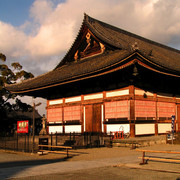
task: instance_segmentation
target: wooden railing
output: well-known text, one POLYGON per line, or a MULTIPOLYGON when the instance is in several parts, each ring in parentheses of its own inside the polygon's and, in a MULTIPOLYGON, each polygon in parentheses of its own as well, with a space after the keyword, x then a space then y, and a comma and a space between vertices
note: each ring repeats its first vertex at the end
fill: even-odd
POLYGON ((67 154, 67 157, 69 157, 69 150, 73 148, 72 147, 66 146, 59 146, 45 145, 38 145, 39 147, 39 152, 42 152, 42 154, 45 153, 55 153, 59 154, 57 153, 62 154, 67 154), (65 151, 60 151, 54 150, 52 149, 56 149, 67 150, 65 151), (48 148, 48 150, 44 149, 42 148, 48 148))
POLYGON ((168 157, 169 158, 156 157, 152 157, 148 155, 144 154, 147 153, 159 153, 174 154, 180 154, 180 152, 170 151, 166 151, 150 150, 144 150, 139 149, 135 150, 138 151, 142 152, 142 157, 137 157, 143 160, 142 161, 140 164, 140 165, 147 164, 147 161, 150 160, 158 161, 167 162, 171 162, 180 163, 180 159, 171 159, 168 157))

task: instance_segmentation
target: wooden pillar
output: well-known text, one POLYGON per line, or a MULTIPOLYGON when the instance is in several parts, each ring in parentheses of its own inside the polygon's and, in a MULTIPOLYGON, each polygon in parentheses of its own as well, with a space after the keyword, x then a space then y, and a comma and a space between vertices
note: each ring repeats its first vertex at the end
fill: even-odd
POLYGON ((84 104, 83 106, 84 99, 84 95, 81 95, 81 133, 84 133, 84 104))
POLYGON ((175 117, 174 128, 174 130, 176 133, 178 129, 177 126, 177 106, 176 97, 173 97, 173 100, 175 104, 175 115, 174 113, 175 117))
MULTIPOLYGON (((105 135, 107 132, 107 126, 108 125, 104 124, 104 131, 105 135)), ((104 122, 105 120, 105 102, 103 108, 104 118, 104 122)))
POLYGON ((49 100, 47 100, 46 113, 46 130, 49 135, 49 128, 48 115, 48 110, 47 110, 49 106, 49 100))
MULTIPOLYGON (((103 123, 104 123, 105 119, 105 103, 103 103, 103 115, 104 119, 103 123)), ((107 125, 105 124, 103 124, 104 127, 104 132, 102 132, 106 134, 107 132, 107 125)), ((103 91, 103 100, 106 99, 106 91, 103 91)))
POLYGON ((65 102, 65 98, 63 98, 63 103, 62 112, 62 116, 63 128, 63 134, 65 134, 65 130, 64 119, 64 108, 65 102))
POLYGON ((156 111, 155 124, 155 136, 159 135, 158 134, 158 115, 157 102, 157 94, 154 94, 155 102, 156 102, 155 107, 156 105, 156 111))
POLYGON ((129 86, 129 94, 130 108, 130 137, 135 137, 135 89, 134 85, 130 85, 132 86, 129 86))

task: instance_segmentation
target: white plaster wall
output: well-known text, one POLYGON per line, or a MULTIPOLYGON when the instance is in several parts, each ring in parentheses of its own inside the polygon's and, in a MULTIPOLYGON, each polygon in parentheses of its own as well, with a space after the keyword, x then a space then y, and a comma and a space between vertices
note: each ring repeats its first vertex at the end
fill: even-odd
POLYGON ((109 134, 111 132, 116 131, 120 131, 124 130, 124 133, 126 133, 130 132, 130 125, 128 124, 108 124, 106 125, 107 129, 107 133, 109 134))
POLYGON ((99 94, 86 95, 84 96, 84 100, 89 100, 96 99, 103 98, 103 93, 97 93, 99 94))
POLYGON ((65 103, 72 102, 82 101, 81 100, 81 96, 76 96, 78 97, 67 98, 65 99, 65 103))
POLYGON ((72 132, 73 133, 74 132, 81 133, 81 125, 66 125, 65 128, 65 133, 69 133, 72 132))
POLYGON ((135 133, 136 135, 151 134, 155 134, 155 125, 153 124, 136 124, 135 127, 135 133))
POLYGON ((63 100, 61 99, 57 100, 51 100, 49 101, 49 105, 62 104, 63 102, 63 100))
POLYGON ((166 133, 166 131, 171 131, 171 123, 159 123, 158 126, 158 133, 166 133))
POLYGON ((54 133, 58 132, 56 133, 62 133, 63 131, 63 127, 61 126, 49 126, 49 134, 54 133))
POLYGON ((128 95, 129 93, 129 89, 124 90, 114 91, 108 92, 106 93, 106 97, 113 97, 117 96, 128 95))
POLYGON ((136 89, 135 90, 135 95, 142 95, 143 97, 144 93, 148 96, 153 96, 153 93, 147 91, 136 89))

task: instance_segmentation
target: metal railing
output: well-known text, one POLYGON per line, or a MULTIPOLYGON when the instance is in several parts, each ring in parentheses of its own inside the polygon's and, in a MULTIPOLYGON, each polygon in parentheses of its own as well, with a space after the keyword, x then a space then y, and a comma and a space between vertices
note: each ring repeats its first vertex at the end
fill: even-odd
POLYGON ((90 133, 92 132, 84 133, 77 133, 73 132, 75 133, 67 133, 65 134, 61 133, 57 133, 45 135, 38 135, 34 137, 34 148, 33 145, 33 136, 29 134, 17 134, 9 136, 5 135, 4 136, 0 136, 0 149, 17 151, 28 152, 37 152, 38 150, 38 145, 43 143, 43 139, 47 139, 45 145, 52 145, 56 146, 60 145, 69 146, 75 148, 88 148, 104 146, 106 142, 111 140, 111 136, 106 135, 102 133, 90 133))

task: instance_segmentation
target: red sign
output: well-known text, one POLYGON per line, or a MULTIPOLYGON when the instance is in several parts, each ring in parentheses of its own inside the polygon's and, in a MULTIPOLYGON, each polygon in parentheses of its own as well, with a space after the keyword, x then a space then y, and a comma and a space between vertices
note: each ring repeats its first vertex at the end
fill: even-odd
POLYGON ((17 121, 17 133, 28 133, 29 125, 29 121, 17 121))

